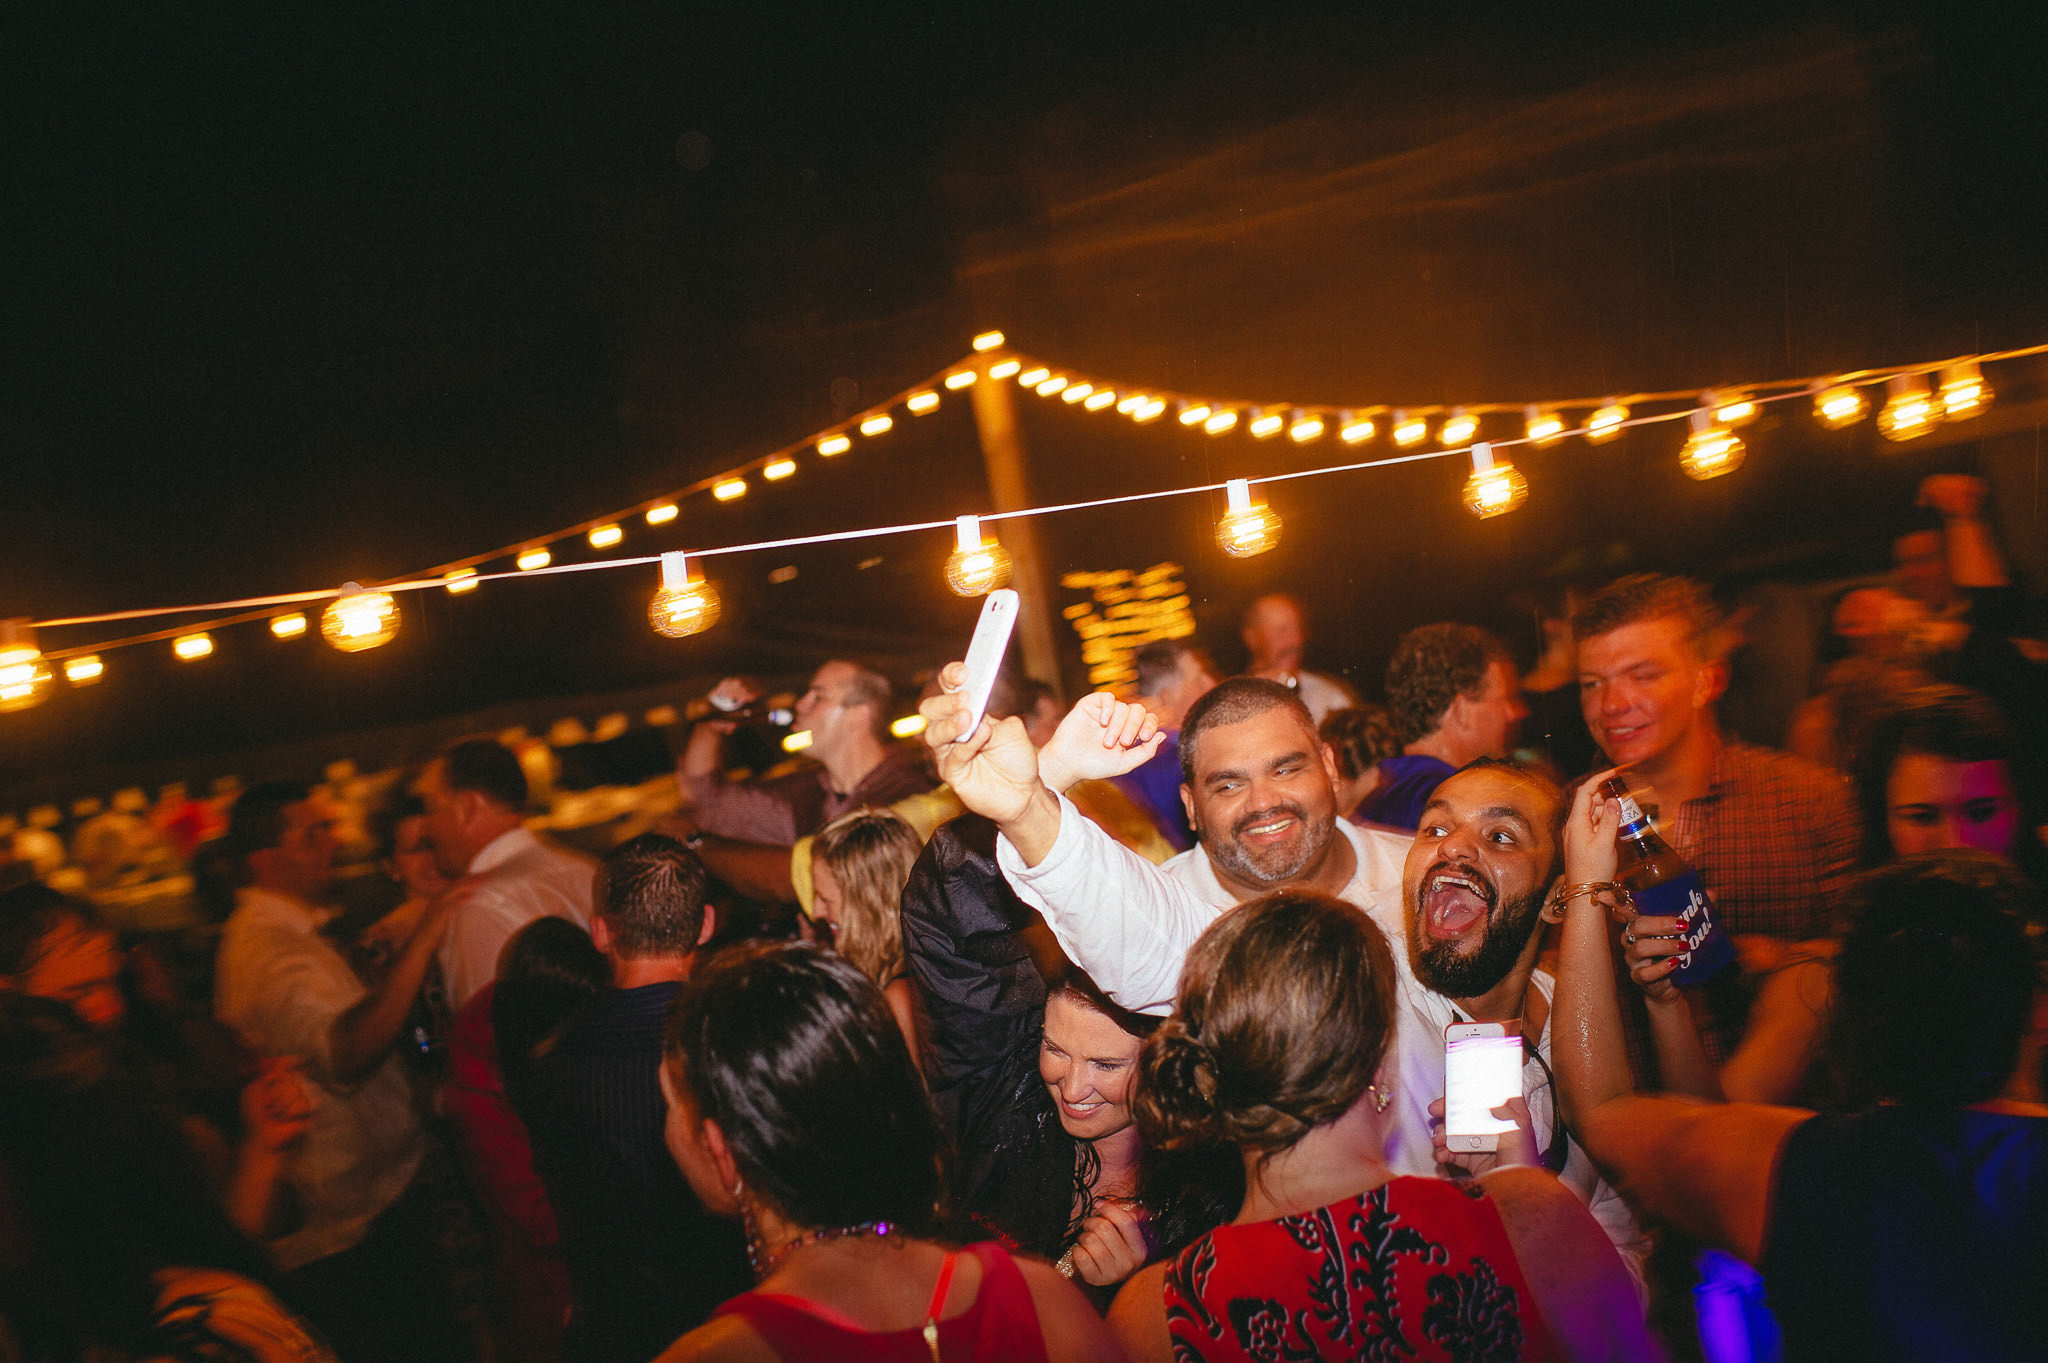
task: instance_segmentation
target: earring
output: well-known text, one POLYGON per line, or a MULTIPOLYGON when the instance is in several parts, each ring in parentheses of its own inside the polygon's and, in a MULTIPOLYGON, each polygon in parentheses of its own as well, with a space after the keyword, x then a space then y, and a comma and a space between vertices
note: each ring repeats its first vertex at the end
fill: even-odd
POLYGON ((1392 1100, 1392 1090, 1382 1090, 1376 1083, 1368 1084, 1368 1092, 1372 1094, 1374 1110, 1376 1114, 1384 1112, 1392 1100))

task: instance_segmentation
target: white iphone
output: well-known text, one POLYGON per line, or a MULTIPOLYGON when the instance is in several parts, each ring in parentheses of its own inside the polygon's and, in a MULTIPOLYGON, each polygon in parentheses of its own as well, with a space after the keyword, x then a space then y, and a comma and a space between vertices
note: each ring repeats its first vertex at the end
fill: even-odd
POLYGON ((956 742, 971 736, 979 726, 995 681, 1003 663, 1018 614, 1019 598, 1015 589, 997 589, 987 594, 971 643, 964 660, 967 678, 960 695, 969 707, 968 716, 956 742))
POLYGON ((1512 1098, 1523 1097, 1523 1047, 1518 1024, 1488 1023, 1454 1023, 1445 1028, 1446 1056, 1445 1132, 1448 1149, 1454 1152, 1490 1152, 1496 1150, 1499 1135, 1516 1129, 1513 1120, 1492 1115, 1512 1098))

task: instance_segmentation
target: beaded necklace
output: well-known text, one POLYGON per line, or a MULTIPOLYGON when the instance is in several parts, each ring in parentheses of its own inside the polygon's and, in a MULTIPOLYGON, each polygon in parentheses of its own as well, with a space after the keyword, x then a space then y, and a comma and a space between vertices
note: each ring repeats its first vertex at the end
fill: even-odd
POLYGON ((773 1250, 763 1253, 758 1250, 752 1236, 748 1237, 749 1260, 757 1283, 765 1280, 790 1255, 797 1250, 812 1245, 849 1237, 871 1235, 881 1238, 897 1233, 898 1227, 886 1220, 855 1225, 821 1228, 805 1232, 773 1250))

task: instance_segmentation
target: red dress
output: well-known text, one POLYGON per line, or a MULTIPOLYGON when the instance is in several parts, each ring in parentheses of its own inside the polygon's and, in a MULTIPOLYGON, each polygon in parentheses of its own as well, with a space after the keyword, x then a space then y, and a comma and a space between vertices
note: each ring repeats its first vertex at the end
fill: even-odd
MULTIPOLYGON (((789 1295, 754 1291, 728 1300, 713 1316, 738 1315, 783 1359, 792 1363, 831 1360, 835 1363, 931 1363, 932 1353, 920 1329, 885 1332, 867 1332, 829 1308, 789 1295)), ((1007 1252, 991 1241, 962 1249, 980 1262, 982 1275, 975 1299, 966 1311, 938 1321, 939 1356, 946 1363, 1047 1363, 1047 1355, 1027 1283, 1007 1252)))
POLYGON ((1309 1213, 1254 1224, 1220 1226, 1179 1254, 1165 1273, 1164 1305, 1177 1363, 1293 1363, 1297 1360, 1561 1360, 1565 1356, 1542 1320, 1495 1207, 1477 1184, 1400 1176, 1371 1191, 1309 1213))

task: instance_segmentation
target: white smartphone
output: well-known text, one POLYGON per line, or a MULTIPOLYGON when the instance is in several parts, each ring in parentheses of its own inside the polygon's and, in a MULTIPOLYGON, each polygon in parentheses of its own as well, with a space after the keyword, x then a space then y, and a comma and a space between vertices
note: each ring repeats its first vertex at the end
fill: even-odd
POLYGON ((969 707, 969 715, 956 741, 964 740, 975 732, 984 714, 990 694, 1005 657, 1018 614, 1019 596, 1014 589, 997 589, 987 594, 975 631, 964 661, 968 677, 960 695, 969 707))
POLYGON ((1496 1150, 1499 1135, 1516 1129, 1512 1119, 1495 1117, 1492 1112, 1523 1093, 1523 1048, 1518 1024, 1488 1023, 1455 1023, 1446 1027, 1446 1070, 1445 1125, 1447 1147, 1454 1152, 1490 1152, 1496 1150))

